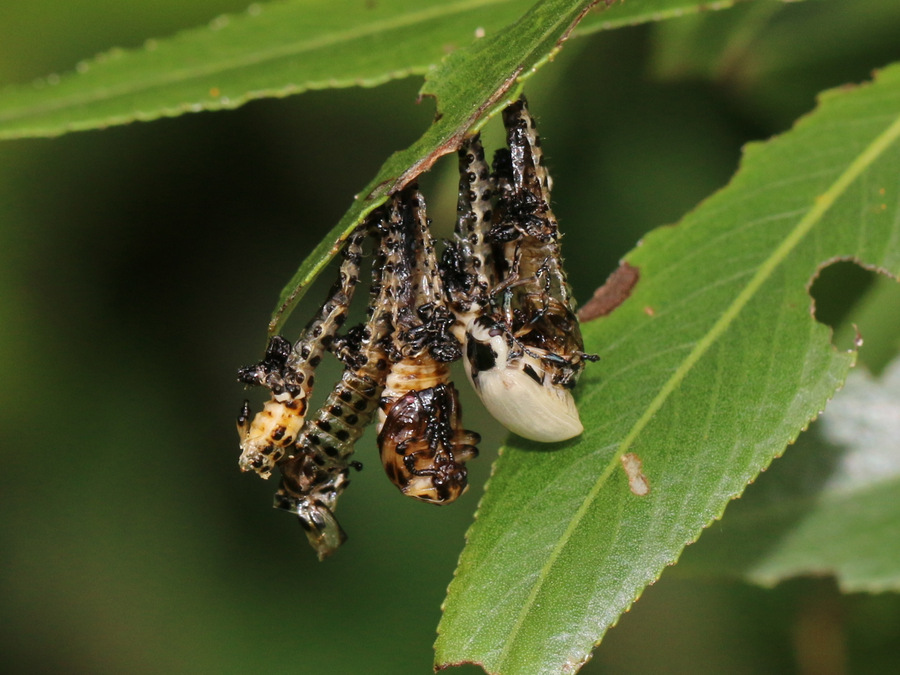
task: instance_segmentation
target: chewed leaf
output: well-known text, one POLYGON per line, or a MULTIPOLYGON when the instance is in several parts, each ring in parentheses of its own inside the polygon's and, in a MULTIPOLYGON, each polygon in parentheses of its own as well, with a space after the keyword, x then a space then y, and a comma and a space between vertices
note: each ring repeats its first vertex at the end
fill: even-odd
POLYGON ((779 138, 749 147, 732 182, 674 227, 656 229, 626 259, 641 275, 627 300, 614 313, 584 325, 586 349, 601 354, 601 362, 588 367, 576 392, 586 430, 577 442, 551 448, 515 439, 499 458, 447 597, 436 648, 438 666, 474 661, 493 674, 574 672, 618 617, 744 489, 817 416, 847 376, 856 354, 833 349, 828 328, 814 320, 807 287, 822 262, 841 257, 898 275, 900 261, 900 65, 881 71, 872 84, 825 93, 817 110, 779 138), (633 494, 620 459, 630 452, 641 458, 641 472, 651 489, 643 497, 633 494))

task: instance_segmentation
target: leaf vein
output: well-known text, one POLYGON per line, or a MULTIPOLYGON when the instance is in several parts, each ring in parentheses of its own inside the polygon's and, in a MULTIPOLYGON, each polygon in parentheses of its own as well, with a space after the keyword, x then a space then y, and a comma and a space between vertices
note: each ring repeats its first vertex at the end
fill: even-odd
POLYGON ((498 658, 498 670, 503 671, 502 667, 538 596, 549 573, 618 464, 622 455, 628 450, 668 399, 699 361, 734 322, 744 308, 775 271, 836 202, 873 162, 885 152, 900 136, 900 116, 892 116, 892 123, 873 140, 863 150, 815 201, 768 258, 763 261, 755 274, 666 382, 620 444, 619 449, 611 459, 578 509, 573 515, 561 537, 553 547, 520 611, 498 658))

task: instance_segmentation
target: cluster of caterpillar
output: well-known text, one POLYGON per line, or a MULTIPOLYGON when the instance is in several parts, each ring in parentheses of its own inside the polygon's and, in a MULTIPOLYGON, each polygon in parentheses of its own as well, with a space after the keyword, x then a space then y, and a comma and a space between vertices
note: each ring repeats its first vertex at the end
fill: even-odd
POLYGON ((355 444, 377 412, 377 439, 381 461, 388 478, 404 495, 433 504, 453 503, 468 487, 466 462, 478 455, 479 434, 463 428, 458 391, 450 379, 450 363, 462 359, 469 380, 489 412, 509 430, 532 440, 554 442, 574 437, 583 430, 571 391, 586 361, 597 359, 585 352, 560 253, 558 225, 549 205, 551 181, 543 164, 539 138, 523 97, 503 112, 508 147, 497 151, 492 168, 488 166, 478 135, 467 140, 460 150, 460 183, 455 234, 438 259, 423 196, 414 182, 397 192, 348 237, 338 277, 325 301, 295 344, 278 335, 271 339, 262 362, 238 370, 239 382, 269 389, 272 397, 254 418, 245 400, 237 421, 241 444, 240 468, 267 478, 276 467, 282 474, 274 505, 297 516, 320 560, 334 552, 347 537, 333 514, 339 497, 348 484, 350 469, 362 466, 351 459, 355 444), (365 322, 339 335, 359 279, 366 236, 374 238, 371 289, 365 322), (316 369, 328 351, 345 365, 341 378, 315 412, 307 415, 316 369))
POLYGON ((442 271, 458 321, 456 332, 465 347, 464 365, 471 384, 492 416, 513 433, 540 442, 558 442, 577 436, 584 430, 571 392, 586 362, 598 358, 585 353, 573 297, 562 266, 558 224, 550 206, 551 180, 543 164, 540 140, 524 97, 502 111, 509 146, 496 152, 492 171, 488 168, 478 135, 468 140, 460 150, 460 185, 455 240, 446 248, 442 261, 442 271))

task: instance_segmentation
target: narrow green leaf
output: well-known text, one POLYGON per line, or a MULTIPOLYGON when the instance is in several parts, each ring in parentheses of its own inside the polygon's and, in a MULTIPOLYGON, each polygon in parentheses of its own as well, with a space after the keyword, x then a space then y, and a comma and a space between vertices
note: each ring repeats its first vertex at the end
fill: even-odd
POLYGON ((730 184, 675 226, 655 230, 627 259, 642 275, 631 297, 611 315, 584 326, 588 350, 600 352, 601 362, 588 368, 578 391, 586 432, 577 441, 553 448, 514 439, 499 458, 446 600, 436 648, 438 666, 474 661, 493 674, 572 672, 588 659, 593 645, 641 593, 724 508, 820 412, 847 375, 856 354, 833 349, 827 328, 813 320, 807 286, 822 262, 845 257, 898 274, 900 260, 900 65, 882 71, 873 84, 823 94, 819 108, 780 138, 748 147, 740 169, 730 184), (647 497, 631 494, 620 460, 626 452, 638 456, 651 489, 647 497))
POLYGON ((481 127, 489 118, 516 98, 519 85, 557 52, 577 22, 597 0, 541 0, 512 25, 501 31, 454 52, 428 76, 420 94, 434 97, 438 103, 437 119, 421 138, 405 150, 394 153, 383 165, 376 176, 360 194, 349 210, 303 263, 283 291, 269 326, 270 333, 277 332, 312 281, 341 247, 343 240, 364 217, 387 199, 388 195, 431 167, 439 157, 455 151, 466 134, 481 127))
MULTIPOLYGON (((510 24, 533 4, 533 0, 290 0, 286 2, 252 3, 244 14, 220 16, 205 27, 187 31, 170 38, 148 40, 141 50, 114 49, 78 64, 76 72, 49 76, 30 85, 8 87, 0 92, 0 139, 48 136, 206 110, 231 109, 257 98, 288 96, 313 89, 376 85, 413 74, 425 74, 450 52, 475 41, 479 35, 491 35, 510 24)), ((637 0, 617 6, 613 22, 592 24, 592 31, 672 16, 707 6, 698 0, 637 0)))
POLYGON ((844 591, 900 591, 900 407, 900 360, 895 360, 878 380, 863 370, 851 373, 843 390, 832 401, 816 427, 818 434, 805 436, 783 461, 778 462, 730 511, 724 526, 715 525, 697 546, 688 551, 679 565, 688 574, 734 575, 769 587, 791 576, 833 574, 844 591))
POLYGON ((32 86, 11 87, 0 93, 0 139, 52 135, 198 111, 238 107, 249 100, 266 97, 281 97, 313 89, 374 85, 427 70, 450 50, 474 41, 476 27, 494 33, 527 9, 529 0, 306 0, 251 5, 244 15, 219 17, 206 27, 187 31, 169 39, 149 40, 141 50, 114 50, 79 64, 75 73, 48 77, 32 86))

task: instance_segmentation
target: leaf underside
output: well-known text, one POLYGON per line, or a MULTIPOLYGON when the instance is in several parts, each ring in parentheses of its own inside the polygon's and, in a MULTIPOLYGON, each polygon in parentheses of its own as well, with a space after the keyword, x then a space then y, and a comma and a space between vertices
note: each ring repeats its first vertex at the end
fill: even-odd
POLYGON ((897 276, 900 265, 900 65, 882 71, 872 84, 825 93, 815 111, 778 139, 749 146, 735 179, 676 226, 654 230, 626 260, 640 271, 640 280, 627 301, 609 316, 584 326, 587 349, 601 354, 600 363, 588 366, 577 391, 585 432, 577 441, 551 448, 515 438, 501 453, 448 594, 436 646, 438 667, 473 661, 492 674, 574 672, 617 618, 743 490, 823 408, 847 376, 856 354, 833 349, 829 329, 813 320, 807 286, 825 261, 848 258, 897 276), (651 490, 647 497, 633 496, 619 461, 626 452, 639 456, 651 490))

